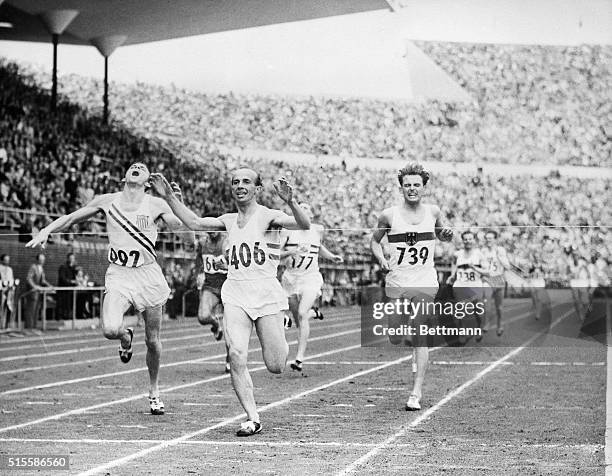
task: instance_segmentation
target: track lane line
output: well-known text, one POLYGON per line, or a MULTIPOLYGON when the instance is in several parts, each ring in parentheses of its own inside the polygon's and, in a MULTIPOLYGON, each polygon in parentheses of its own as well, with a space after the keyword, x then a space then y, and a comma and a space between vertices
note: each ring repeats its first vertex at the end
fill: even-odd
MULTIPOLYGON (((144 449, 135 453, 119 458, 81 473, 77 476, 88 476, 96 474, 118 466, 156 451, 176 446, 187 440, 225 426, 238 421, 246 417, 245 413, 230 417, 214 425, 192 432, 186 434, 180 437, 165 441, 152 447, 144 449)), ((371 369, 364 370, 332 381, 257 408, 258 412, 263 412, 286 404, 303 397, 367 374, 381 370, 391 366, 399 364, 412 359, 412 354, 387 363, 383 364, 371 369)), ((437 347, 429 350, 434 351, 441 348, 437 347)), ((328 354, 335 351, 331 351, 324 354, 328 354)), ((351 347, 361 347, 359 345, 351 347)))
MULTIPOLYGON (((46 358, 51 356, 72 354, 76 353, 80 353, 85 351, 105 349, 112 346, 111 342, 105 342, 105 343, 97 346, 85 347, 74 349, 70 349, 34 354, 24 354, 13 356, 0 357, 0 362, 5 362, 33 358, 46 358)), ((203 335, 199 334, 193 335, 193 333, 190 335, 178 337, 162 338, 162 342, 163 343, 194 339, 199 339, 205 337, 212 337, 212 335, 203 335)), ((338 324, 359 320, 353 317, 342 318, 338 324)), ((144 340, 139 340, 134 343, 135 346, 145 345, 144 340)), ((101 335, 100 340, 105 339, 101 335)))
MULTIPOLYGON (((339 476, 344 476, 355 472, 362 465, 385 449, 396 440, 401 437, 424 421, 450 401, 483 377, 501 365, 509 359, 517 355, 533 342, 544 335, 543 331, 531 337, 520 346, 509 352, 484 369, 479 372, 473 377, 449 393, 434 405, 422 413, 406 427, 401 429, 382 442, 376 445, 376 447, 347 466, 341 471, 336 474, 339 476)), ((548 327, 552 328, 559 324, 565 318, 574 313, 572 308, 560 316, 548 327)))
MULTIPOLYGON (((4 375, 28 371, 45 370, 58 367, 66 366, 87 364, 97 362, 109 360, 117 360, 117 356, 109 356, 95 359, 83 360, 44 365, 40 366, 22 367, 1 371, 0 370, 0 375, 4 375)), ((163 352, 171 352, 193 348, 210 347, 220 342, 213 340, 209 342, 199 343, 165 349, 163 349, 163 352)), ((340 322, 326 326, 318 326, 312 330, 331 329, 341 327, 351 322, 347 318, 346 322, 340 322)), ((107 349, 113 349, 108 343, 104 348, 107 349)), ((137 342, 133 345, 138 345, 142 342, 137 342)), ((202 336, 206 338, 210 336, 202 336)))
MULTIPOLYGON (((11 395, 25 393, 30 391, 51 388, 94 380, 131 374, 137 372, 148 371, 148 367, 144 366, 127 370, 101 374, 91 375, 84 377, 67 380, 63 380, 26 387, 8 390, 0 392, 0 396, 11 395)), ((200 363, 225 357, 225 353, 211 356, 188 360, 168 363, 160 365, 159 369, 191 364, 200 363)), ((309 341, 314 342, 320 340, 343 336, 360 332, 360 330, 351 330, 311 338, 309 341)), ((297 339, 288 343, 289 345, 293 345, 297 344, 297 339)), ((253 348, 250 352, 259 350, 257 348, 253 348)), ((328 329, 333 326, 329 326, 328 329)))
MULTIPOLYGON (((348 447, 365 448, 375 447, 378 443, 367 443, 332 441, 266 441, 252 440, 228 440, 224 441, 218 440, 188 440, 181 442, 181 445, 194 446, 230 446, 271 447, 303 447, 307 448, 334 447, 344 448, 348 447)), ((0 438, 0 442, 11 443, 29 443, 80 444, 120 444, 161 444, 169 440, 157 439, 74 439, 0 438)), ((551 448, 578 449, 589 452, 602 451, 604 444, 591 444, 527 443, 523 443, 523 447, 538 448, 551 448)), ((417 445, 412 443, 393 443, 388 447, 401 449, 418 447, 429 448, 428 444, 417 445)), ((497 446, 515 447, 515 444, 500 444, 497 446)))
MULTIPOLYGON (((64 417, 86 413, 92 410, 129 402, 148 397, 148 393, 139 394, 111 401, 80 408, 22 423, 0 428, 0 433, 4 433, 12 430, 37 425, 49 421, 58 420, 64 417)), ((170 393, 179 390, 230 378, 230 374, 221 375, 162 389, 163 394, 170 393)), ((351 350, 362 346, 358 344, 322 353, 325 355, 332 353, 338 353, 351 350)), ((265 365, 258 367, 249 369, 250 372, 257 372, 266 369, 265 365)), ((333 337, 331 336, 322 336, 314 339, 321 340, 333 337)), ((260 347, 249 350, 249 352, 261 351, 260 347)), ((353 330, 351 331, 346 331, 346 333, 357 333, 361 330, 353 330)), ((316 354, 310 358, 318 358, 320 355, 316 354)), ((215 358, 220 358, 216 355, 215 358)), ((292 342, 297 343, 297 341, 292 342)))
MULTIPOLYGON (((41 337, 33 343, 28 343, 24 345, 5 346, 0 343, 0 352, 6 352, 10 351, 31 349, 48 348, 72 345, 74 344, 74 340, 78 340, 79 343, 84 343, 95 342, 104 339, 101 328, 96 334, 84 336, 83 334, 79 335, 67 336, 62 337, 66 341, 58 342, 46 342, 52 338, 50 337, 41 337)), ((177 334, 185 333, 186 334, 191 333, 199 327, 194 326, 187 328, 177 328, 165 329, 162 331, 165 336, 173 336, 177 334)), ((135 331, 142 330, 144 334, 144 327, 135 327, 135 331)))
MULTIPOLYGON (((44 335, 15 338, 9 337, 5 338, 0 335, 0 351, 8 349, 3 347, 4 344, 10 344, 36 342, 51 340, 70 339, 79 336, 89 338, 90 335, 93 338, 101 335, 101 329, 98 325, 95 330, 89 328, 73 330, 72 329, 60 330, 60 333, 65 332, 69 334, 65 335, 44 335)), ((162 322, 162 327, 168 332, 194 330, 205 326, 200 325, 196 317, 189 317, 185 318, 180 318, 177 323, 173 320, 167 319, 162 322)), ((345 311, 340 308, 322 308, 326 310, 325 321, 334 321, 351 315, 349 311, 356 311, 349 308, 345 311)), ((355 306, 357 312, 359 308, 355 306)), ((140 327, 144 330, 144 326, 140 327)))

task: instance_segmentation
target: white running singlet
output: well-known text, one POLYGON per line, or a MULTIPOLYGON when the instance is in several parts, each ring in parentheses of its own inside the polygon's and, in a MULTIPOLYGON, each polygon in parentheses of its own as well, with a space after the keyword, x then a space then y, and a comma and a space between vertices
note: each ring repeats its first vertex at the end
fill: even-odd
POLYGON ((410 287, 431 288, 437 290, 438 286, 438 278, 434 264, 435 236, 435 219, 429 205, 422 205, 425 209, 423 220, 418 224, 410 224, 400 214, 401 206, 396 206, 392 208, 391 228, 387 235, 389 240, 390 256, 389 263, 390 271, 386 278, 386 287, 410 287), (425 234, 429 234, 428 239, 420 240, 415 243, 413 238, 418 234, 425 234), (393 241, 403 236, 402 241, 393 241))
POLYGON ((293 251, 298 250, 298 254, 291 256, 287 258, 285 274, 293 276, 302 276, 319 274, 319 264, 318 259, 319 249, 321 245, 321 237, 322 225, 312 224, 309 230, 286 230, 286 239, 285 248, 289 251, 293 251))
POLYGON ((277 279, 277 270, 280 259, 280 231, 275 230, 261 232, 261 216, 266 207, 259 205, 242 229, 237 224, 237 214, 231 214, 228 218, 227 230, 228 234, 225 253, 228 269, 227 275, 229 280, 242 281, 255 281, 272 278, 277 279))
POLYGON ((151 209, 151 196, 146 194, 137 210, 130 212, 123 211, 120 206, 120 192, 116 198, 109 204, 103 208, 106 216, 108 238, 109 242, 107 258, 110 263, 125 267, 138 267, 156 262, 155 244, 157 239, 158 230, 155 221, 157 217, 153 216, 151 209))
POLYGON ((481 248, 481 254, 483 258, 485 264, 491 276, 503 276, 505 268, 502 263, 501 256, 507 259, 506 253, 505 249, 499 246, 495 246, 493 250, 489 250, 487 247, 481 248))
POLYGON ((481 266, 483 261, 482 255, 479 249, 472 249, 469 254, 463 249, 456 251, 456 263, 457 269, 454 287, 468 287, 472 288, 482 287, 483 283, 481 278, 481 274, 472 267, 475 266, 481 266))

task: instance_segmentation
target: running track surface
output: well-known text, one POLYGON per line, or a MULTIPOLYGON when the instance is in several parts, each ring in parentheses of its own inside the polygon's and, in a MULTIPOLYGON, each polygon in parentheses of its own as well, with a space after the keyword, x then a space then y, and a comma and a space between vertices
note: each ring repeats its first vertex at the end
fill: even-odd
MULTIPOLYGON (((407 348, 361 348, 359 308, 328 308, 325 320, 311 322, 311 337, 303 374, 288 369, 281 375, 269 374, 263 367, 257 338, 252 338, 249 359, 264 432, 248 439, 236 438, 235 431, 244 418, 228 377, 223 373, 224 345, 214 341, 208 327, 200 327, 194 319, 164 323, 161 389, 166 408, 165 416, 151 416, 146 396, 148 382, 142 328, 136 329, 134 358, 127 366, 119 362, 116 342, 105 341, 97 330, 66 331, 41 337, 3 338, 0 342, 0 455, 70 455, 70 471, 0 473, 7 474, 170 474, 412 474, 419 475, 508 474, 604 474, 606 403, 606 346, 591 341, 568 338, 580 325, 571 305, 560 305, 547 329, 533 319, 528 300, 506 300, 506 331, 500 339, 491 331, 479 345, 470 341, 466 347, 442 347, 432 350, 420 413, 403 410, 411 387, 411 351, 407 348)), ((296 349, 294 328, 287 331, 291 359, 296 349)))

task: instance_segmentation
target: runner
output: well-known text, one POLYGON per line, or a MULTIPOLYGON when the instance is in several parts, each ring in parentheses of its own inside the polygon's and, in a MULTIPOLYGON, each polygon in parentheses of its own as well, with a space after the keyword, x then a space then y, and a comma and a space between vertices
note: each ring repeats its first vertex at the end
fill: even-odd
MULTIPOLYGON (((338 264, 343 262, 343 258, 339 255, 331 253, 321 242, 323 234, 323 225, 311 224, 310 230, 303 230, 287 231, 281 254, 281 259, 286 258, 287 266, 282 277, 282 285, 287 294, 289 301, 289 308, 298 328, 298 346, 295 359, 290 365, 293 370, 302 372, 307 343, 310 332, 309 317, 322 319, 322 314, 314 309, 315 303, 321 294, 323 282, 318 263, 319 256, 338 264)), ((312 220, 312 210, 308 204, 302 203, 300 205, 305 214, 312 220)))
MULTIPOLYGON (((168 299, 170 291, 161 269, 158 264, 155 248, 158 232, 158 221, 163 221, 172 229, 180 228, 181 224, 164 201, 144 192, 151 174, 144 163, 133 163, 125 174, 123 191, 100 195, 83 207, 70 214, 60 217, 39 232, 26 246, 31 247, 40 246, 44 248, 50 234, 65 230, 102 212, 106 217, 109 244, 107 256, 109 263, 105 279, 105 294, 101 319, 103 334, 107 339, 120 340, 119 354, 121 362, 128 363, 132 356, 133 329, 124 325, 124 315, 131 306, 144 314, 147 352, 146 359, 150 379, 149 396, 150 412, 156 415, 164 414, 164 404, 160 398, 158 378, 161 354, 160 330, 162 319, 162 307, 168 299)), ((173 190, 179 198, 181 189, 173 182, 173 190)))
MULTIPOLYGON (((505 275, 505 271, 510 270, 511 266, 508 259, 506 250, 497 244, 498 233, 494 230, 490 230, 485 233, 486 246, 481 251, 483 258, 485 267, 488 271, 488 276, 484 277, 485 284, 490 285, 490 294, 493 299, 497 318, 497 324, 496 328, 498 337, 502 335, 503 331, 502 321, 503 317, 503 303, 506 284, 505 275)), ((487 295, 487 301, 489 296, 487 295)))
POLYGON ((264 186, 258 173, 248 168, 242 168, 234 171, 231 177, 231 190, 238 212, 225 214, 217 218, 200 218, 180 202, 163 176, 159 174, 152 175, 151 182, 156 192, 167 201, 173 211, 192 231, 227 231, 226 259, 228 264, 228 276, 222 288, 221 298, 224 306, 224 330, 230 356, 230 372, 235 392, 247 415, 247 420, 237 432, 237 436, 250 436, 263 431, 253 393, 253 385, 247 366, 249 340, 254 326, 260 341, 264 360, 268 371, 279 374, 285 368, 288 351, 283 324, 284 310, 288 309, 287 298, 277 278, 277 269, 280 258, 280 228, 309 229, 310 221, 303 211, 294 201, 292 188, 283 177, 274 183, 276 191, 292 210, 293 218, 279 210, 270 209, 257 203, 257 198, 264 186))
MULTIPOLYGON (((479 249, 476 247, 475 236, 473 232, 466 230, 461 235, 463 245, 463 249, 456 251, 451 269, 451 274, 446 283, 453 285, 453 292, 456 300, 463 302, 471 302, 475 303, 484 299, 484 284, 482 277, 489 274, 486 269, 483 256, 479 249)), ((476 342, 482 340, 483 334, 487 332, 486 313, 484 318, 477 314, 476 319, 477 324, 481 331, 480 335, 476 336, 476 342)), ((498 328, 497 336, 501 336, 501 333, 498 328)), ((463 321, 459 319, 457 323, 462 324, 463 321)), ((466 342, 459 341, 463 344, 466 342)))
MULTIPOLYGON (((212 232, 203 235, 198 242, 198 249, 196 257, 196 265, 201 271, 198 277, 202 282, 197 284, 200 291, 200 298, 198 310, 198 319, 201 325, 211 325, 211 331, 217 341, 223 339, 223 333, 221 320, 223 316, 223 305, 221 301, 221 288, 227 277, 227 263, 224 256, 226 238, 223 233, 212 232)), ((225 373, 230 373, 229 353, 226 353, 225 373)))
MULTIPOLYGON (((371 250, 384 272, 388 272, 385 283, 386 298, 394 300, 433 301, 438 289, 438 280, 434 262, 435 238, 445 241, 451 241, 453 234, 452 230, 444 226, 441 212, 438 206, 421 203, 430 175, 420 164, 411 164, 399 171, 398 178, 403 199, 403 204, 383 210, 379 218, 377 228, 374 232, 371 241, 371 250), (389 261, 385 257, 381 241, 386 234, 388 238, 391 253, 389 261)), ((421 410, 422 387, 428 363, 428 349, 425 342, 416 337, 412 343, 415 348, 416 373, 413 388, 406 405, 406 410, 421 410)), ((413 320, 414 325, 427 324, 427 315, 416 315, 413 320)), ((393 339, 392 343, 398 344, 402 342, 393 339)))

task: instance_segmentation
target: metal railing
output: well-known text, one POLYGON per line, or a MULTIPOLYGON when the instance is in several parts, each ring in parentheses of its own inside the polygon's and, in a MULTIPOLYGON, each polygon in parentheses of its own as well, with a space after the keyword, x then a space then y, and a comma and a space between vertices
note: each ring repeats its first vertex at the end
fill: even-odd
POLYGON ((42 293, 42 330, 46 331, 47 295, 54 294, 58 291, 72 291, 72 329, 76 329, 77 292, 81 291, 96 292, 100 292, 100 311, 102 307, 103 295, 105 288, 104 286, 79 286, 75 287, 56 286, 52 287, 42 287, 39 289, 32 289, 20 295, 18 300, 17 309, 17 325, 18 329, 22 330, 23 299, 35 293, 42 293))

